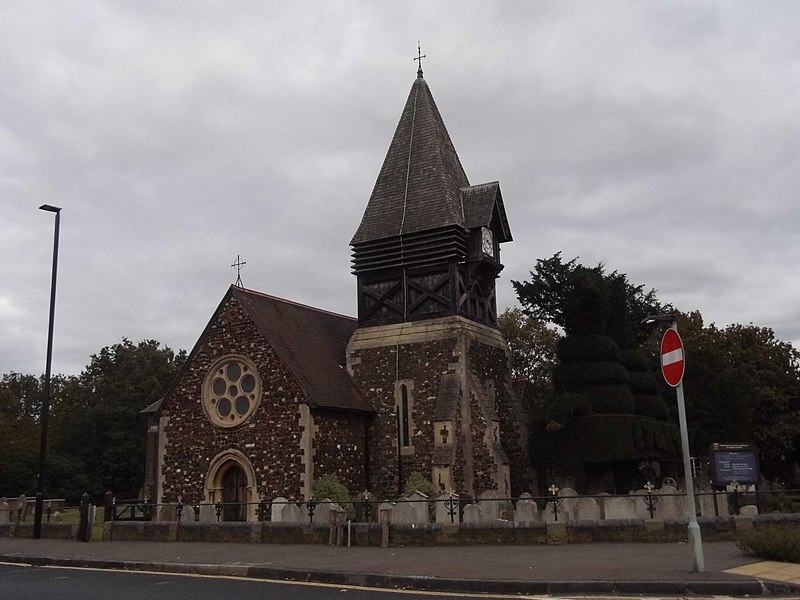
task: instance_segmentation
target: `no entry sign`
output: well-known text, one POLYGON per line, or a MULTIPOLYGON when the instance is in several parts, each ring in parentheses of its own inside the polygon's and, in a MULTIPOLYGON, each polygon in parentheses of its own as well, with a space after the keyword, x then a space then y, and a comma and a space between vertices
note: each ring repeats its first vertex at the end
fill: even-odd
POLYGON ((675 329, 670 328, 666 330, 662 338, 661 347, 661 364, 662 372, 666 381, 670 386, 675 387, 681 383, 685 370, 685 364, 684 349, 682 341, 678 333, 675 329))

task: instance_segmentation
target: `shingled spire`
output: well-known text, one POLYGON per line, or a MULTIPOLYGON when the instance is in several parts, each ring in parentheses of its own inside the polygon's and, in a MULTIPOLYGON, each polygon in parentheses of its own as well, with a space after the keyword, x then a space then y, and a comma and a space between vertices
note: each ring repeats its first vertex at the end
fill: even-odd
POLYGON ((352 245, 453 225, 464 226, 464 217, 460 189, 470 184, 425 79, 418 77, 413 85, 360 225, 351 242, 352 245))
POLYGON ((359 280, 359 321, 361 325, 375 325, 459 315, 495 326, 494 279, 502 266, 499 262, 499 243, 510 240, 511 236, 497 183, 471 187, 432 95, 419 69, 360 224, 351 242, 353 250, 353 270, 359 280))

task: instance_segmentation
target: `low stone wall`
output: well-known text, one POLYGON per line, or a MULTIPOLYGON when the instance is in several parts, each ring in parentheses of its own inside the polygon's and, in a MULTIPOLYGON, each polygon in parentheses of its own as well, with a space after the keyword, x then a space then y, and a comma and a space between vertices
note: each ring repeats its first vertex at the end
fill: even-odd
MULTIPOLYGON (((77 535, 78 525, 65 523, 42 523, 42 537, 49 539, 77 539, 77 535)), ((33 538, 33 522, 24 522, 0 525, 0 537, 33 538)))

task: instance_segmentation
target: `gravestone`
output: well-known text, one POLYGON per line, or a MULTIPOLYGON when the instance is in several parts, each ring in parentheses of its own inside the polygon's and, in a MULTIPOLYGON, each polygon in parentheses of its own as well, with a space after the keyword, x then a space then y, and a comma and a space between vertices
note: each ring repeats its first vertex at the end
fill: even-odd
POLYGON ((469 504, 464 507, 463 512, 463 517, 464 523, 480 523, 482 519, 482 511, 481 507, 477 504, 469 504))
POLYGON ((355 498, 356 522, 377 522, 379 517, 377 499, 373 494, 365 490, 355 498))
POLYGON ((558 520, 562 521, 575 520, 575 507, 578 500, 578 493, 572 488, 566 487, 561 489, 558 493, 559 498, 561 498, 561 503, 559 510, 558 520))
POLYGON ((671 519, 685 519, 687 516, 686 494, 674 495, 679 493, 678 489, 672 486, 665 485, 658 491, 659 495, 658 512, 662 520, 671 519))
POLYGON ((184 503, 180 521, 182 523, 191 523, 195 522, 197 513, 192 505, 184 503))
POLYGON ((305 523, 309 521, 307 511, 304 503, 302 507, 294 502, 290 502, 282 506, 281 515, 281 521, 288 523, 305 523))
POLYGON ((499 519, 500 508, 496 493, 492 491, 487 491, 482 493, 478 497, 481 515, 481 520, 484 522, 492 522, 499 519))
POLYGON ((19 496, 17 504, 17 515, 22 522, 26 521, 28 514, 28 504, 26 496, 24 494, 19 496))
POLYGON ((757 506, 752 504, 742 505, 739 511, 739 516, 748 517, 753 517, 759 515, 757 506))
POLYGON ((416 491, 407 497, 407 503, 413 508, 415 516, 415 523, 428 523, 430 519, 429 518, 428 496, 420 492, 416 491))
MULTIPOLYGON (((330 524, 330 514, 336 505, 328 498, 325 498, 319 501, 315 509, 312 521, 314 523, 330 524)), ((303 506, 307 511, 307 503, 303 506)))
POLYGON ((457 495, 444 493, 440 495, 436 498, 435 511, 435 523, 459 523, 459 499, 457 495), (452 516, 448 506, 451 506, 452 516))
POLYGON ((0 525, 9 524, 10 522, 10 508, 5 498, 0 498, 0 525))
POLYGON ((617 496, 610 496, 604 499, 604 512, 606 520, 631 519, 638 519, 635 505, 636 499, 631 497, 617 496))
POLYGON ((419 522, 416 508, 411 504, 413 503, 399 501, 393 509, 391 518, 393 523, 398 524, 411 524, 419 522))
POLYGON ((174 502, 169 504, 165 504, 158 508, 157 514, 156 521, 177 521, 176 514, 175 506, 174 502))
POLYGON ((514 512, 514 523, 532 523, 539 520, 538 507, 530 494, 526 492, 521 494, 516 504, 516 508, 514 512))
POLYGON ((713 493, 699 495, 697 496, 700 506, 701 516, 706 517, 722 516, 727 517, 729 514, 729 510, 727 494, 723 492, 711 492, 713 493), (714 501, 716 497, 716 511, 714 501))
POLYGON ((212 503, 201 503, 199 506, 199 519, 201 523, 217 523, 216 506, 212 503))
POLYGON ((572 519, 577 521, 588 520, 599 520, 601 513, 600 508, 597 502, 594 498, 582 497, 584 498, 579 498, 574 501, 572 519))
POLYGON ((274 522, 284 522, 283 511, 284 507, 288 505, 288 500, 284 497, 280 496, 273 499, 271 503, 271 520, 274 522))

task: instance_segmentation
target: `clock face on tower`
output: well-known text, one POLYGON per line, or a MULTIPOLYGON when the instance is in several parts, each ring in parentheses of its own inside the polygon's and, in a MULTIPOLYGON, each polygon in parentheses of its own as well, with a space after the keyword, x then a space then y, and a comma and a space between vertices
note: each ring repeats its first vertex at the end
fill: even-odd
POLYGON ((481 244, 482 252, 490 257, 494 257, 494 248, 493 233, 489 228, 483 227, 482 230, 481 244))

